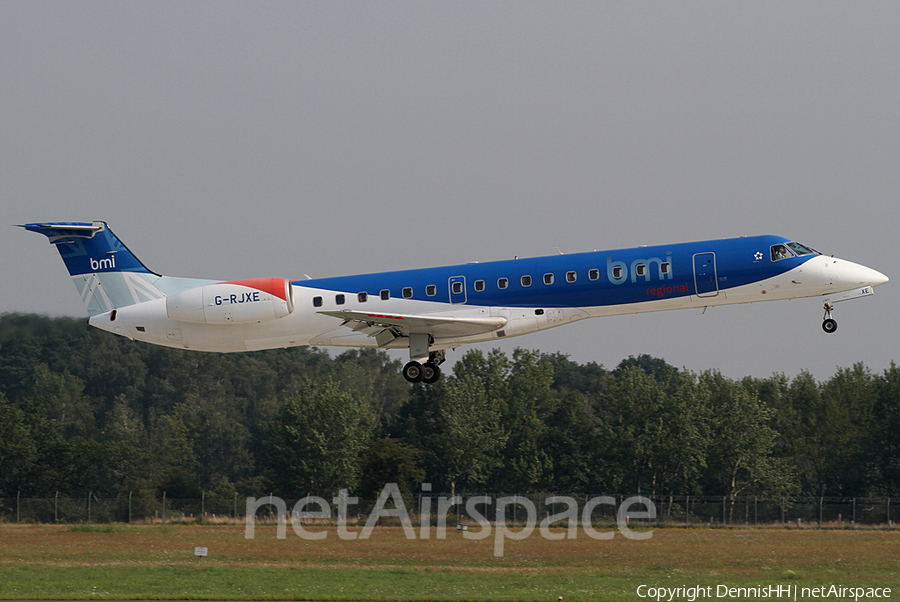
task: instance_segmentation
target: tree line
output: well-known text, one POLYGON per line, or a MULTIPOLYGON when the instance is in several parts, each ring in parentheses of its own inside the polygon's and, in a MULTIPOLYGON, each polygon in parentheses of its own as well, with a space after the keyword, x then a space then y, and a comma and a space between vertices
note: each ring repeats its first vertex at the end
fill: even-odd
POLYGON ((518 349, 512 352, 468 350, 453 367, 453 374, 430 386, 408 384, 400 374, 401 363, 378 350, 351 350, 333 356, 314 347, 235 354, 208 354, 150 346, 89 328, 83 320, 22 314, 0 315, 0 497, 96 494, 113 498, 127 492, 146 498, 252 495, 331 495, 343 487, 362 499, 373 499, 386 482, 397 482, 403 492, 419 492, 419 483, 432 483, 432 492, 581 493, 636 493, 654 495, 721 495, 896 496, 900 490, 900 369, 895 365, 876 375, 861 364, 839 369, 828 381, 818 382, 808 373, 733 380, 712 369, 695 374, 646 355, 625 359, 611 371, 595 363, 577 364, 564 355, 518 349))

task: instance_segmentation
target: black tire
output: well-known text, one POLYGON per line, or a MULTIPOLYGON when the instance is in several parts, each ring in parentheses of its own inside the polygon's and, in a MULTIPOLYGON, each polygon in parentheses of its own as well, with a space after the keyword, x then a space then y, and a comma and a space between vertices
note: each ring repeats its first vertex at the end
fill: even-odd
POLYGON ((835 320, 830 318, 823 321, 822 325, 823 329, 826 333, 832 333, 836 331, 838 326, 835 320))
POLYGON ((411 383, 417 383, 422 381, 424 377, 424 371, 422 365, 415 361, 411 361, 404 366, 402 373, 406 380, 411 383))
POLYGON ((441 375, 441 370, 437 365, 430 362, 428 362, 423 365, 423 372, 424 376, 422 382, 426 384, 432 384, 436 382, 440 379, 441 375))

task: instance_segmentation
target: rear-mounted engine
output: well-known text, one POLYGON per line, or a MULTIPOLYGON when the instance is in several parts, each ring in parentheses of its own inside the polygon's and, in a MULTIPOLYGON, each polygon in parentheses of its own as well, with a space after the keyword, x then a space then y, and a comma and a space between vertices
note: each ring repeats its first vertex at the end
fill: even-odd
POLYGON ((218 283, 190 289, 166 298, 166 308, 168 317, 174 320, 206 324, 240 324, 264 322, 281 318, 293 313, 293 295, 290 281, 279 278, 261 278, 255 279, 218 283))

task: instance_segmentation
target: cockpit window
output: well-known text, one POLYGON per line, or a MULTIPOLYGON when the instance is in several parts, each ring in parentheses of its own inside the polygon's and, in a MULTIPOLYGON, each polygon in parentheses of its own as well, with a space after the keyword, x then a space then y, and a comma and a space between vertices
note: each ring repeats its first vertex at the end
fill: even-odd
POLYGON ((799 256, 810 254, 817 254, 817 251, 809 247, 803 245, 797 242, 790 242, 786 244, 799 256))
POLYGON ((771 247, 771 257, 772 261, 776 261, 784 259, 793 256, 793 253, 783 244, 776 244, 771 247))

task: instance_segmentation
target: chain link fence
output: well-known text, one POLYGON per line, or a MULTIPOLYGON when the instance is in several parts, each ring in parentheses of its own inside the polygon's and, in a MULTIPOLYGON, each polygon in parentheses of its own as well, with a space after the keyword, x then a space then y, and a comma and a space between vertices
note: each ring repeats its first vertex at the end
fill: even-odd
MULTIPOLYGON (((783 525, 834 527, 858 525, 891 526, 900 513, 900 498, 787 497, 723 496, 644 496, 655 504, 656 517, 648 522, 652 525, 669 526, 783 525)), ((169 522, 231 524, 244 523, 248 498, 237 496, 227 499, 204 496, 198 499, 148 498, 130 493, 111 498, 92 493, 82 497, 55 496, 51 498, 0 498, 0 523, 164 523, 169 522)), ((590 522, 600 525, 615 523, 617 507, 630 495, 610 494, 560 496, 556 494, 460 494, 461 503, 449 504, 450 494, 428 494, 403 495, 404 505, 413 521, 419 523, 425 514, 431 515, 430 524, 435 524, 442 498, 446 524, 451 527, 494 520, 496 503, 500 497, 513 498, 507 504, 504 519, 511 524, 520 524, 528 520, 529 504, 534 507, 537 521, 556 516, 570 508, 560 497, 575 503, 579 520, 588 521, 581 511, 593 499, 590 522), (599 495, 605 495, 605 502, 597 503, 599 495)), ((375 506, 376 500, 356 500, 346 506, 348 524, 363 524, 375 506)), ((276 522, 278 509, 266 501, 267 495, 257 499, 256 521, 276 522)), ((303 507, 304 511, 331 512, 332 522, 337 520, 338 507, 337 498, 323 498, 329 508, 322 507, 314 501, 303 507)), ((297 503, 308 498, 269 498, 283 501, 289 516, 297 503)), ((565 518, 553 521, 563 526, 565 518)))
POLYGON ((751 525, 789 524, 827 526, 856 525, 883 525, 892 526, 892 521, 900 515, 900 498, 789 497, 776 498, 749 496, 736 497, 722 496, 651 496, 657 507, 657 521, 664 524, 751 525))

